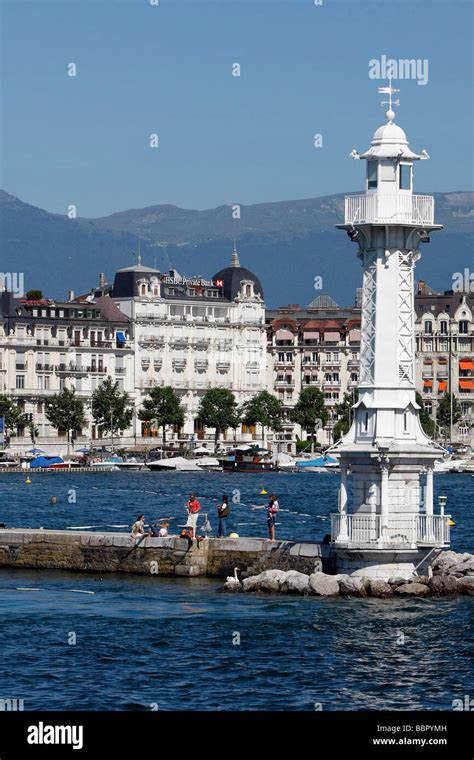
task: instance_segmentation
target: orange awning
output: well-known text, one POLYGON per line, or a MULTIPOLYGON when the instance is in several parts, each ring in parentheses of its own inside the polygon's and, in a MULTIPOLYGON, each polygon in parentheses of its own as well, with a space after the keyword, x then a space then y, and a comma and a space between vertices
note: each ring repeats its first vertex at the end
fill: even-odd
POLYGON ((474 361, 472 360, 460 360, 459 364, 459 368, 462 370, 470 370, 474 369, 474 361))
POLYGON ((439 391, 446 391, 447 385, 447 381, 439 381, 439 391))
POLYGON ((459 385, 461 389, 466 390, 473 389, 474 391, 474 379, 460 379, 459 381, 459 385))
POLYGON ((433 384, 431 380, 424 380, 424 386, 427 387, 432 387, 433 384))

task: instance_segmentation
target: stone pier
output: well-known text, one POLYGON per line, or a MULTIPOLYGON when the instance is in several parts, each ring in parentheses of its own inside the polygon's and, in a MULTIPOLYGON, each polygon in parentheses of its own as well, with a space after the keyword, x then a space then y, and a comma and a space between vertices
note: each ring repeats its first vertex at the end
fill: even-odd
POLYGON ((319 542, 266 541, 258 538, 218 539, 211 538, 192 543, 180 537, 146 538, 135 546, 128 534, 116 533, 35 529, 2 529, 0 533, 0 567, 49 569, 99 573, 117 572, 163 576, 197 576, 221 578, 234 574, 234 568, 245 574, 253 575, 268 569, 295 570, 309 574, 323 570, 329 571, 329 546, 319 542))

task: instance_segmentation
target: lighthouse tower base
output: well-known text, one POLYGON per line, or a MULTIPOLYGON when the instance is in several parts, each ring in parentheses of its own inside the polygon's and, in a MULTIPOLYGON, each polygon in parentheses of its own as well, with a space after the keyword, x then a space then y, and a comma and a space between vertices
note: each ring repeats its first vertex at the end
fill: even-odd
POLYGON ((397 548, 393 547, 385 549, 353 549, 333 546, 331 552, 333 563, 336 573, 359 577, 364 577, 386 581, 395 577, 409 579, 415 575, 430 574, 429 562, 433 557, 433 548, 397 548))

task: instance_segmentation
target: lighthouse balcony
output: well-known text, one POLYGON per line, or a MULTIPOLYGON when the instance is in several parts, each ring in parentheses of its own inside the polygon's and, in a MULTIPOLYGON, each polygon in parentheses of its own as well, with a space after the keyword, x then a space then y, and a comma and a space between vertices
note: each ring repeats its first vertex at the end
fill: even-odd
POLYGON ((382 516, 369 514, 360 515, 335 513, 331 515, 331 541, 348 546, 376 546, 382 544, 409 546, 429 546, 444 547, 450 544, 450 515, 407 514, 391 515, 385 519, 386 525, 382 524, 382 516))
POLYGON ((367 193, 359 195, 345 196, 345 224, 355 225, 360 224, 403 224, 425 226, 430 226, 434 224, 434 197, 426 195, 415 195, 409 194, 387 195, 375 193, 367 193))

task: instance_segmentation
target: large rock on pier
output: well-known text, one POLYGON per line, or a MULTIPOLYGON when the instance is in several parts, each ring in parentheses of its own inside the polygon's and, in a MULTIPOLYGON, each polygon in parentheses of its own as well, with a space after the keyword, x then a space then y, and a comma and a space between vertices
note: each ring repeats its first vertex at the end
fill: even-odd
POLYGON ((338 596, 340 592, 338 576, 332 576, 321 572, 310 574, 309 579, 309 592, 314 595, 327 597, 338 596))
POLYGON ((395 594, 402 596, 422 596, 429 595, 430 591, 429 587, 425 584, 416 582, 408 582, 404 584, 399 586, 395 590, 395 594))
POLYGON ((292 570, 286 573, 286 578, 281 583, 281 591, 285 593, 294 594, 307 594, 309 591, 309 576, 303 573, 292 570))
POLYGON ((447 551, 440 554, 433 563, 432 568, 434 576, 445 576, 447 575, 457 577, 474 576, 474 555, 467 553, 457 553, 453 551, 447 551))
POLYGON ((257 575, 244 579, 243 584, 243 590, 246 592, 256 591, 275 592, 281 591, 281 587, 289 572, 281 570, 275 569, 273 570, 267 570, 257 575))
POLYGON ((369 595, 378 598, 387 598, 393 596, 393 589, 389 583, 383 580, 377 579, 369 579, 368 588, 369 595))
POLYGON ((429 581, 428 585, 432 594, 439 595, 455 594, 459 593, 459 584, 457 578, 448 574, 447 576, 433 576, 429 581))
POLYGON ((457 581, 457 586, 460 593, 472 596, 474 596, 474 576, 469 576, 461 578, 457 581))
POLYGON ((367 589, 369 584, 369 580, 365 578, 357 576, 342 576, 339 582, 340 592, 341 596, 352 596, 367 597, 367 589))

